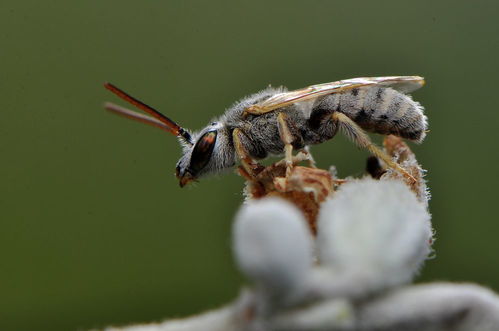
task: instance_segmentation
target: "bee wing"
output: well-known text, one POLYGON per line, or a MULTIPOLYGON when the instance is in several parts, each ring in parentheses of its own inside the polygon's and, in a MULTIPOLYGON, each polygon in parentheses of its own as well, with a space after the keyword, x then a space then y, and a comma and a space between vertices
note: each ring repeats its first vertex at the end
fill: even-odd
POLYGON ((302 89, 277 94, 265 100, 247 108, 245 112, 256 115, 265 113, 290 105, 294 103, 308 100, 334 93, 337 93, 356 88, 377 85, 377 86, 390 87, 404 93, 409 93, 423 86, 425 82, 423 77, 417 76, 388 76, 384 77, 362 77, 315 85, 310 86, 302 89))

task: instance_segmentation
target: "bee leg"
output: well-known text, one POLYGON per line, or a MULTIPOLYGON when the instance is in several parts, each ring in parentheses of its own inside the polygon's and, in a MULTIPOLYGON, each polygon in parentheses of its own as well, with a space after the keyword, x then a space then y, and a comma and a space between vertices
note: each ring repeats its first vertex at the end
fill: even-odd
POLYGON ((275 109, 269 108, 265 108, 255 105, 251 105, 245 109, 243 113, 243 117, 250 115, 248 114, 256 115, 260 115, 265 114, 274 110, 275 109))
POLYGON ((389 167, 399 172, 412 181, 416 181, 415 178, 397 163, 392 160, 390 156, 389 156, 375 145, 372 142, 367 134, 354 121, 344 114, 339 112, 333 112, 332 117, 333 121, 335 121, 344 134, 357 144, 360 147, 365 148, 371 152, 374 155, 380 159, 389 167))
POLYGON ((309 146, 305 146, 302 151, 302 153, 303 153, 307 156, 307 160, 309 167, 313 168, 317 168, 316 165, 315 159, 313 157, 310 151, 310 150, 309 146))
MULTIPOLYGON (((252 159, 247 150, 242 142, 243 137, 244 133, 239 129, 235 128, 232 134, 236 153, 240 159, 242 167, 246 174, 250 176, 255 177, 262 166, 260 165, 252 159)), ((243 176, 246 177, 248 176, 243 176)))
POLYGON ((254 178, 254 176, 250 175, 242 166, 238 166, 237 170, 240 176, 247 180, 248 181, 252 181, 254 178))
POLYGON ((286 116, 282 111, 277 117, 279 133, 281 140, 285 143, 284 149, 285 153, 286 171, 286 177, 290 176, 293 165, 293 145, 292 147, 293 138, 288 125, 286 122, 286 116))

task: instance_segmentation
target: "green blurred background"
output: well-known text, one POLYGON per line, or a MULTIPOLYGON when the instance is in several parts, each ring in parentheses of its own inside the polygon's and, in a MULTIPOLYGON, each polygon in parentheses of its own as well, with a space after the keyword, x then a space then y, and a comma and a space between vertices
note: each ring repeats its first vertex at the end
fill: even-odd
MULTIPOLYGON (((234 298, 243 281, 233 263, 230 247, 232 218, 242 200, 243 180, 234 174, 205 180, 191 188, 180 189, 172 173, 180 151, 175 139, 158 130, 112 116, 101 109, 105 100, 121 103, 101 86, 107 79, 159 109, 189 128, 200 128, 239 98, 271 84, 298 88, 312 84, 360 76, 423 75, 428 84, 413 96, 427 108, 431 131, 423 145, 413 147, 426 170, 432 193, 431 210, 438 240, 435 245, 437 258, 428 262, 419 281, 445 280, 478 282, 499 291, 499 226, 497 213, 499 110, 496 102, 499 49, 499 1, 141 1, 3 1, 0 5, 0 162, 1 181, 0 202, 0 330, 73 330, 183 316, 218 306, 234 298)), ((354 147, 341 136, 312 150, 320 166, 336 165, 341 176, 362 174, 367 153, 354 147)))

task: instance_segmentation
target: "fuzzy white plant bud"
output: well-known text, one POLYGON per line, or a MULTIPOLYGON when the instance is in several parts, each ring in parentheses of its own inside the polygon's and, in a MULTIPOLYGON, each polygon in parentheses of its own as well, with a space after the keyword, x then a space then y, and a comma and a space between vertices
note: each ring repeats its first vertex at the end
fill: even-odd
POLYGON ((351 331, 355 330, 356 318, 354 307, 351 303, 346 300, 338 299, 328 299, 330 300, 320 301, 312 305, 305 305, 297 309, 292 310, 277 314, 271 321, 269 330, 276 331, 283 331, 322 330, 351 331))
POLYGON ((405 287, 374 299, 361 306, 357 313, 359 330, 380 330, 393 331, 397 330, 414 331, 443 331, 447 330, 460 331, 499 331, 499 297, 488 289, 471 284, 433 283, 405 287))
POLYGON ((306 226, 306 222, 302 214, 295 206, 280 198, 266 198, 259 200, 253 201, 243 206, 237 215, 233 231, 235 257, 240 268, 247 277, 271 296, 284 299, 293 295, 300 291, 308 276, 313 263, 311 234, 306 226))
POLYGON ((168 320, 163 322, 135 325, 123 327, 108 327, 103 331, 232 331, 240 329, 239 322, 234 312, 235 308, 232 306, 228 306, 223 308, 188 318, 182 319, 168 320))
POLYGON ((324 203, 320 211, 318 223, 318 251, 321 263, 335 274, 336 284, 345 292, 349 291, 347 284, 352 287, 352 295, 364 295, 381 289, 410 281, 431 251, 430 243, 432 238, 432 232, 429 212, 408 187, 400 181, 392 180, 381 181, 365 178, 344 184, 333 197, 324 203))

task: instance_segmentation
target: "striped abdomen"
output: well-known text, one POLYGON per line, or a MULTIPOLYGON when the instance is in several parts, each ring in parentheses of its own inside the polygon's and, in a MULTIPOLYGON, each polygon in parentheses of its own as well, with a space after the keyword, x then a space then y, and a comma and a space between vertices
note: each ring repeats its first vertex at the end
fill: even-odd
POLYGON ((321 107, 326 107, 343 113, 356 122, 359 126, 368 131, 383 134, 393 134, 408 139, 420 142, 424 139, 427 126, 427 121, 426 117, 423 113, 423 107, 409 96, 390 88, 372 87, 366 87, 349 90, 342 93, 332 94, 324 98, 321 102, 321 107))

